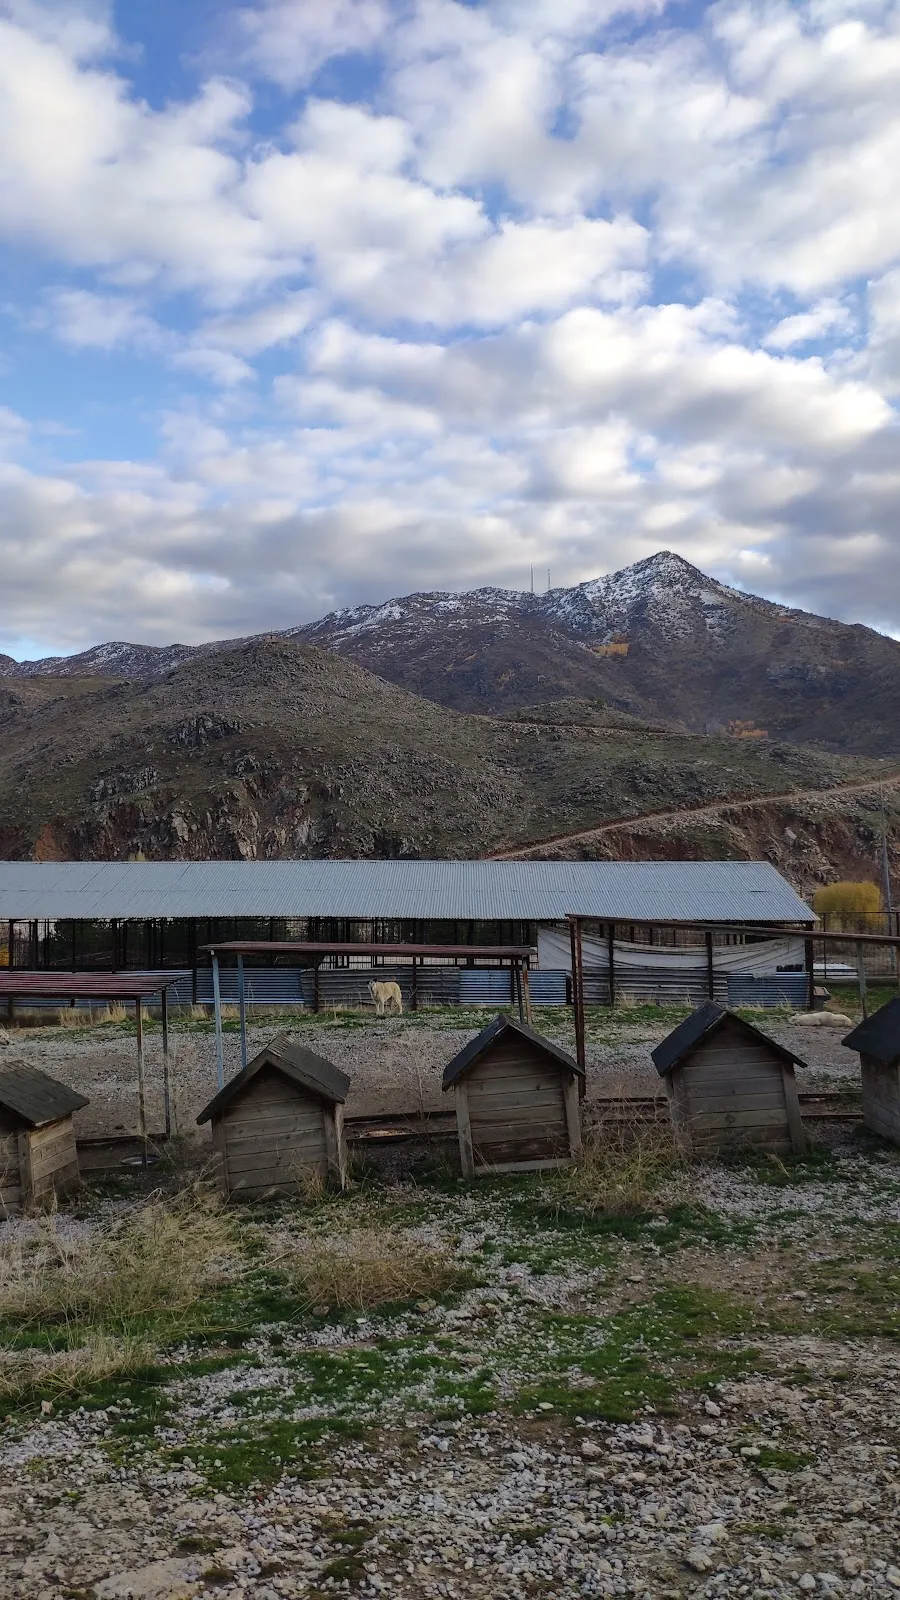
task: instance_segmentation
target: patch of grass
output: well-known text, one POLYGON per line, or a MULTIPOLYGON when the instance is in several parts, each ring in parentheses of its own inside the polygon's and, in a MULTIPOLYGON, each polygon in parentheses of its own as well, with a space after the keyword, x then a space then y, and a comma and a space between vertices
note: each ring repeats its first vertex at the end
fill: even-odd
POLYGON ((807 1182, 842 1181, 847 1177, 844 1165, 830 1148, 810 1142, 804 1152, 780 1155, 772 1152, 738 1148, 720 1153, 719 1160, 724 1167, 747 1174, 759 1183, 775 1187, 795 1187, 807 1182))
POLYGON ((188 1535, 178 1539, 175 1547, 178 1553, 186 1555, 197 1554, 212 1554, 219 1542, 206 1536, 194 1535, 188 1535))
POLYGON ((436 1381, 432 1389, 438 1405, 432 1408, 431 1414, 434 1421, 451 1421, 464 1415, 473 1416, 490 1414, 498 1409, 499 1399, 495 1384, 486 1373, 467 1379, 442 1378, 436 1381))
POLYGON ((70 1403, 87 1395, 112 1378, 139 1370, 152 1360, 156 1350, 148 1340, 90 1330, 82 1333, 71 1329, 72 1342, 65 1348, 50 1349, 32 1346, 8 1349, 0 1352, 0 1416, 7 1416, 23 1405, 36 1405, 45 1401, 53 1405, 70 1403))
POLYGON ((272 1259, 272 1265, 284 1276, 291 1292, 306 1309, 333 1308, 362 1312, 443 1294, 466 1283, 468 1275, 446 1252, 426 1248, 392 1230, 361 1228, 341 1233, 292 1238, 272 1259))
POLYGON ((607 1319, 546 1313, 537 1323, 544 1335, 519 1354, 537 1375, 523 1386, 513 1402, 517 1410, 549 1409, 567 1416, 596 1417, 611 1421, 631 1421, 648 1403, 662 1413, 674 1411, 678 1393, 686 1387, 702 1387, 755 1365, 756 1352, 748 1352, 741 1362, 738 1350, 719 1351, 719 1341, 739 1336, 752 1321, 751 1313, 725 1296, 692 1286, 661 1290, 648 1303, 626 1309, 607 1319))
POLYGON ((791 1472, 801 1470, 814 1462, 815 1457, 805 1452, 797 1452, 771 1446, 760 1446, 758 1456, 754 1458, 754 1464, 759 1468, 791 1472))
POLYGON ((241 1260, 233 1221, 215 1196, 197 1184, 170 1198, 157 1193, 108 1224, 77 1235, 62 1231, 55 1215, 40 1221, 36 1237, 15 1235, 0 1247, 0 1328, 18 1335, 27 1330, 78 1329, 97 1330, 122 1326, 138 1316, 186 1309, 205 1293, 241 1272, 241 1260))
POLYGON ((582 1157, 565 1171, 557 1183, 557 1192, 562 1203, 593 1216, 644 1216, 652 1207, 660 1190, 683 1166, 670 1125, 666 1122, 604 1118, 587 1131, 582 1157))
POLYGON ((286 1470, 301 1478, 314 1478, 318 1469, 314 1450, 321 1440, 331 1435, 359 1436, 362 1431, 358 1424, 333 1418, 298 1421, 275 1417, 246 1432, 233 1431, 210 1437, 207 1443, 172 1448, 164 1452, 171 1461, 191 1462, 211 1487, 222 1490, 242 1490, 275 1482, 286 1470))

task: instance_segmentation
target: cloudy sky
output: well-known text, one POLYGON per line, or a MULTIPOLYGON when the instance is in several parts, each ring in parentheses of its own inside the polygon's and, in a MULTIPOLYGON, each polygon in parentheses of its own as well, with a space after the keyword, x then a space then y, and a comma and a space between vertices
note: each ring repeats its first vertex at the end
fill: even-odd
POLYGON ((540 583, 570 584, 670 547, 726 581, 816 610, 900 632, 900 7, 877 0, 695 4, 621 0, 189 0, 0 0, 0 648, 18 656, 78 649, 107 638, 187 641, 291 625, 345 604, 426 588, 527 587, 532 562, 540 583))

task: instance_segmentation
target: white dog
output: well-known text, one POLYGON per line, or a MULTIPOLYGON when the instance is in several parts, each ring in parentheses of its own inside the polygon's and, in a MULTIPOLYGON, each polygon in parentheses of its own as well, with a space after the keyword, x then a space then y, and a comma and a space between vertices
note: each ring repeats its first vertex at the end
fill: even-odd
POLYGON ((402 1016, 403 1010, 402 994, 399 984, 394 981, 383 982, 373 981, 368 985, 370 994, 375 1003, 377 1016, 381 1017, 386 1014, 386 1008, 392 1012, 402 1016))
POLYGON ((790 1019, 793 1024, 810 1027, 826 1027, 845 1028, 849 1029, 853 1027, 852 1019, 845 1015, 835 1012, 821 1011, 794 1014, 790 1019))

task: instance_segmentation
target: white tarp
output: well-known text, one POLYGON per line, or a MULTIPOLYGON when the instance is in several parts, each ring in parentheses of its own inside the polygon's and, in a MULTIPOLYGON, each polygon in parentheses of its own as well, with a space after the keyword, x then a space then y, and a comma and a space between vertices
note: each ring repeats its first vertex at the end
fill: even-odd
MULTIPOLYGON (((713 946, 714 971, 769 975, 785 968, 804 966, 804 939, 792 936, 746 945, 713 946)), ((637 944, 616 940, 614 948, 616 969, 636 967, 675 971, 705 967, 707 956, 705 944, 681 948, 637 944)), ((571 970, 571 949, 568 929, 542 928, 538 929, 538 968, 546 970, 571 970)), ((609 951, 605 942, 583 938, 583 963, 586 968, 606 968, 609 951)))

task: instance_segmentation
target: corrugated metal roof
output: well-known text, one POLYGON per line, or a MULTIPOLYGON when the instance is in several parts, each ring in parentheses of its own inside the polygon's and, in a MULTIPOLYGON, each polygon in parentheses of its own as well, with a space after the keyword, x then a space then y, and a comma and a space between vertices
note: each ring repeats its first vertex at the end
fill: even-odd
POLYGON ((568 913, 601 919, 639 922, 654 920, 787 922, 815 920, 811 911, 770 864, 749 862, 688 862, 318 861, 215 861, 180 863, 0 863, 0 919, 248 917, 326 917, 410 919, 558 921, 568 913))
POLYGON ((16 968, 1 968, 0 973, 0 998, 18 999, 37 998, 55 999, 59 998, 108 1000, 119 999, 138 999, 157 994, 191 976, 189 972, 122 974, 24 971, 16 968))

